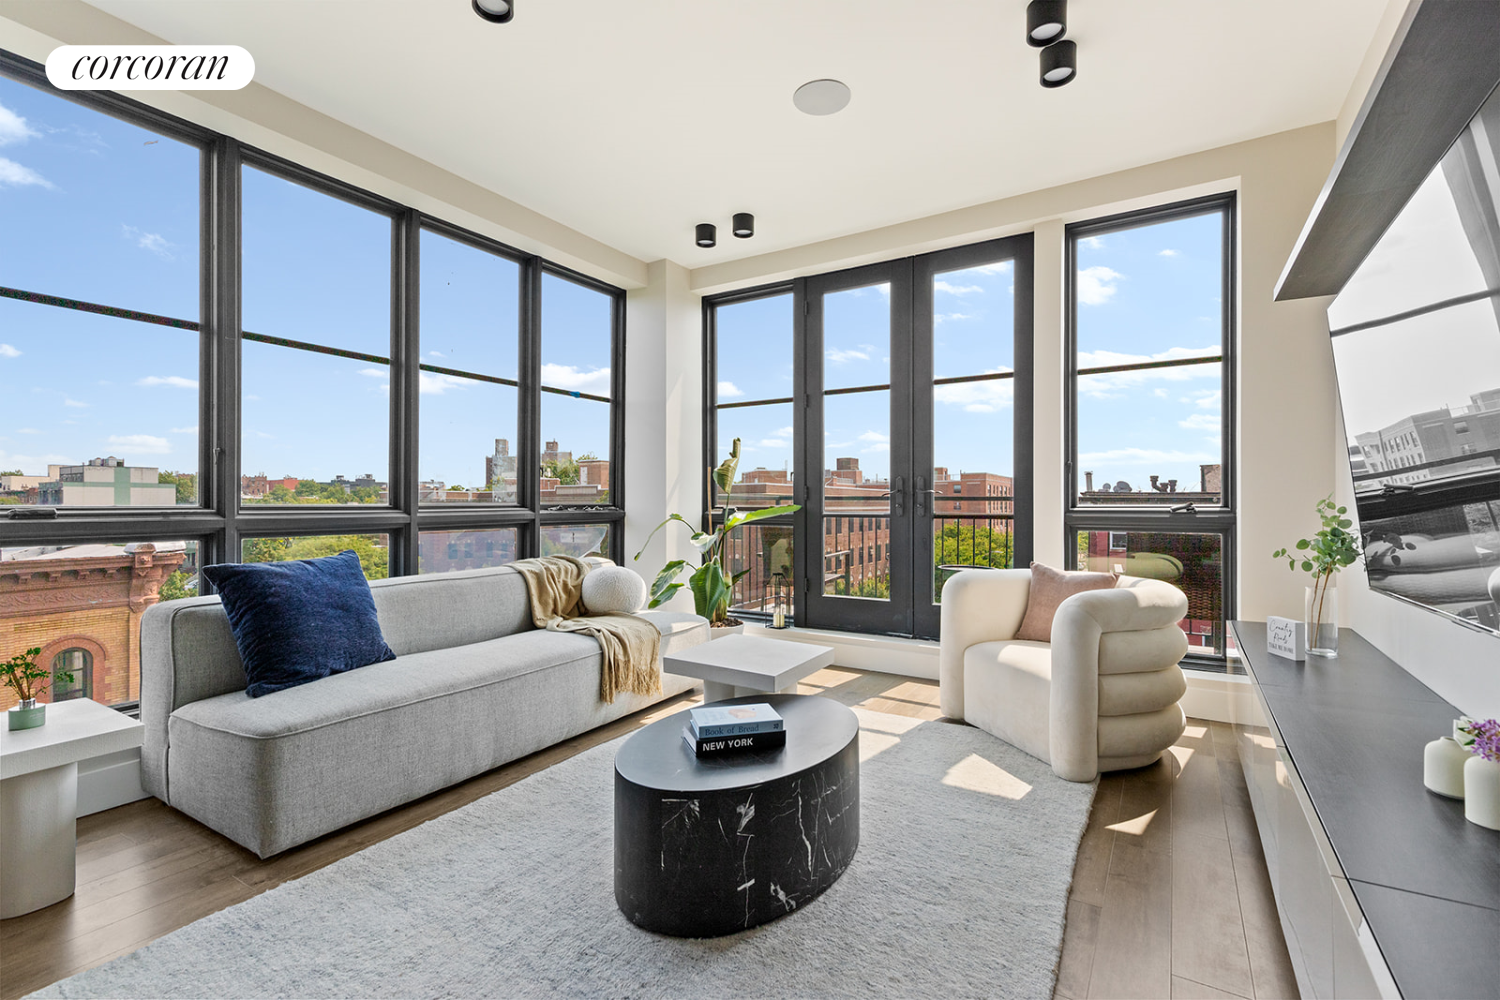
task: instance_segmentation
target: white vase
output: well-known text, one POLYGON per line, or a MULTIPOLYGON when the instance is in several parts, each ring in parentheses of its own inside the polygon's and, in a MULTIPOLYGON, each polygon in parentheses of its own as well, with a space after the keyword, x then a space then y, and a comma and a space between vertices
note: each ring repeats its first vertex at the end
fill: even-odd
POLYGON ((1338 655, 1338 612, 1337 589, 1331 579, 1321 586, 1309 586, 1305 588, 1304 620, 1306 624, 1306 645, 1308 654, 1318 656, 1333 657, 1338 655))
POLYGON ((1424 751, 1424 784, 1431 792, 1451 798, 1460 799, 1465 798, 1464 767, 1472 755, 1462 748, 1450 737, 1442 737, 1427 744, 1424 751))
POLYGON ((1464 767, 1465 816, 1468 821, 1493 830, 1500 830, 1500 761, 1492 761, 1471 754, 1464 767))

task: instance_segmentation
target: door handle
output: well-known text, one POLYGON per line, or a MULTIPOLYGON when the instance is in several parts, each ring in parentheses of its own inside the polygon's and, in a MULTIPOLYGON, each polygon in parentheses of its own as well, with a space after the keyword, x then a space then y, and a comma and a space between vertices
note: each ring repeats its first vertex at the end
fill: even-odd
POLYGON ((917 517, 923 517, 926 513, 926 495, 935 492, 925 488, 925 478, 920 476, 915 478, 915 513, 917 517))
POLYGON ((904 510, 904 478, 899 476, 894 479, 893 490, 879 495, 883 498, 892 498, 892 515, 898 517, 903 516, 904 510))

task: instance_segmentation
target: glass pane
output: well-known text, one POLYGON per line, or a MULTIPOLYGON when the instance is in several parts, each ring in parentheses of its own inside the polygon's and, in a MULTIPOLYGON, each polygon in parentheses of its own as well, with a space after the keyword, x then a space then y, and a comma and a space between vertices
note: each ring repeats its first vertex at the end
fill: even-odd
POLYGON ((261 563, 320 558, 351 550, 357 554, 364 574, 367 580, 385 579, 388 575, 388 554, 389 536, 383 533, 362 534, 253 538, 242 541, 242 561, 248 563, 261 563))
MULTIPOLYGON (((199 318, 200 153, 196 148, 0 76, 0 143, 6 147, 0 162, 0 185, 4 190, 4 230, 12 244, 0 258, 0 285, 189 320, 199 318), (24 234, 24 248, 15 241, 15 234, 24 234)), ((122 338, 117 352, 99 344, 101 356, 128 363, 131 340, 122 338)), ((0 340, 10 341, 9 324, 0 324, 7 332, 0 340)))
POLYGON ((824 388, 839 388, 889 384, 891 311, 889 283, 874 285, 826 294, 823 300, 824 388))
POLYGON ((1078 504, 1173 506, 1191 501, 1201 505, 1220 505, 1222 496, 1221 363, 1211 362, 1161 369, 1077 376, 1078 504))
POLYGON ((890 500, 880 495, 889 491, 890 443, 890 395, 887 391, 824 396, 825 439, 824 444, 823 483, 824 505, 828 512, 851 510, 888 512, 890 500))
POLYGON ((823 591, 825 595, 889 600, 890 594, 890 516, 853 516, 841 515, 824 517, 824 540, 823 591))
MULTIPOLYGON (((421 362, 426 365, 510 379, 518 378, 519 298, 520 267, 517 263, 425 230, 421 235, 420 258, 420 312, 421 362)), ((423 393, 430 392, 429 377, 441 380, 442 374, 424 374, 423 393)))
POLYGON ((242 475, 252 480, 269 475, 273 481, 286 481, 294 495, 290 500, 281 494, 259 498, 263 502, 325 503, 388 503, 389 366, 244 340, 243 345, 242 475))
MULTIPOLYGON (((262 171, 246 166, 242 172, 242 266, 243 328, 254 333, 388 357, 391 343, 391 289, 392 223, 390 218, 262 171)), ((280 397, 285 408, 293 408, 296 396, 280 397)))
POLYGON ((517 458, 513 444, 518 441, 518 390, 508 386, 445 375, 433 377, 424 372, 421 399, 419 471, 421 480, 422 502, 461 501, 510 504, 517 503, 517 458))
POLYGON ((198 336, 196 332, 8 299, 0 299, 0 377, 17 404, 0 424, 0 504, 90 506, 168 506, 197 503, 198 336))
MULTIPOLYGON (((729 456, 735 438, 741 438, 741 456, 736 487, 733 492, 732 505, 743 508, 772 506, 792 502, 793 404, 768 404, 752 407, 721 409, 717 411, 718 446, 710 464, 716 466, 729 456)), ((721 506, 726 502, 715 487, 715 504, 721 506)))
POLYGON ((1189 655, 1224 656, 1226 628, 1223 613, 1223 585, 1222 536, 1216 534, 1119 531, 1076 532, 1076 569, 1100 572, 1112 572, 1169 582, 1187 594, 1189 603, 1188 614, 1180 624, 1189 639, 1189 655))
POLYGON ((517 528, 440 531, 422 531, 419 535, 419 574, 440 573, 505 565, 518 558, 519 533, 517 528))
POLYGON ((1007 492, 1003 500, 993 496, 976 501, 964 500, 966 511, 972 505, 976 513, 944 515, 942 506, 937 507, 932 524, 934 539, 934 576, 933 601, 940 604, 942 587, 951 576, 965 568, 1013 568, 1013 525, 1011 501, 1007 492))
POLYGON ((786 294, 715 307, 717 382, 717 402, 722 403, 763 399, 788 398, 793 395, 793 295, 786 294))
MULTIPOLYGON (((1014 312, 1013 261, 1005 260, 981 266, 936 274, 933 279, 933 303, 934 311, 933 344, 934 377, 938 379, 994 372, 1012 372, 1014 361, 1014 312)), ((1007 387, 1002 405, 1009 405, 1009 391, 1007 387)))
MULTIPOLYGON (((0 661, 36 648, 35 664, 54 676, 36 696, 43 702, 85 697, 113 706, 140 698, 139 613, 157 602, 190 595, 196 590, 196 542, 158 541, 154 542, 115 542, 0 548, 0 661), (74 674, 71 682, 58 677, 58 672, 74 674)), ((14 705, 20 700, 14 688, 0 688, 0 710, 14 705)))
POLYGON ((1495 574, 1500 573, 1500 499, 1442 507, 1398 517, 1363 520, 1360 525, 1366 567, 1371 589, 1401 596, 1500 632, 1500 605, 1495 598, 1495 574))
POLYGON ((727 542, 731 572, 750 571, 734 585, 731 610, 762 613, 769 617, 774 613, 778 586, 782 596, 784 612, 789 619, 793 612, 793 533, 792 525, 752 524, 735 529, 727 542))
POLYGON ((609 499, 610 466, 609 456, 611 404, 543 392, 541 396, 542 465, 541 496, 542 504, 607 504, 609 499))
POLYGON ((598 555, 609 557, 611 524, 589 524, 585 525, 550 525, 541 527, 541 555, 572 555, 580 558, 591 555, 598 555))
POLYGON ((542 357, 541 382, 545 386, 607 398, 611 395, 610 378, 614 297, 545 272, 542 278, 541 313, 542 357))
POLYGON ((1214 213, 1116 231, 1078 240, 1074 285, 1077 298, 1078 363, 1081 368, 1218 353, 1222 346, 1223 215, 1214 213))

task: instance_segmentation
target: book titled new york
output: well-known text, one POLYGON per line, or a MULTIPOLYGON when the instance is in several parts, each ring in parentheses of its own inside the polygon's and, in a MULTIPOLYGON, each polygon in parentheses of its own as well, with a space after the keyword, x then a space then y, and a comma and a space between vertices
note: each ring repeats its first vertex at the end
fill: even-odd
POLYGON ((768 703, 706 706, 689 710, 692 735, 699 740, 718 737, 784 731, 784 721, 768 703))
POLYGON ((695 739, 689 728, 685 727, 683 731, 683 737, 688 746, 696 756, 712 756, 735 753, 774 750, 785 746, 787 735, 785 730, 772 731, 740 735, 701 739, 695 739))

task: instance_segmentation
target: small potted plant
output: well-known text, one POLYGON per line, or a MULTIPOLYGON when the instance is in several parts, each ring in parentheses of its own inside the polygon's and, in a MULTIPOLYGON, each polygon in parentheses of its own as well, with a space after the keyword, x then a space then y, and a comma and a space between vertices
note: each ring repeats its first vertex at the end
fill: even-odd
MULTIPOLYGON (((15 690, 21 701, 7 713, 9 730, 21 730, 39 727, 45 723, 46 704, 38 704, 36 697, 46 691, 52 680, 52 672, 39 666, 35 661, 41 652, 41 648, 31 648, 0 663, 0 680, 6 686, 15 690)), ((56 676, 68 684, 74 680, 72 673, 59 671, 56 676)))
POLYGON ((1332 657, 1337 655, 1338 637, 1337 593, 1334 584, 1335 575, 1343 568, 1354 563, 1360 556, 1357 537, 1348 531, 1353 522, 1345 516, 1348 508, 1334 504, 1331 495, 1318 503, 1316 509, 1322 523, 1321 529, 1312 537, 1299 540, 1294 547, 1301 555, 1290 554, 1287 548, 1277 549, 1272 558, 1288 558, 1289 569, 1312 573, 1313 583, 1305 589, 1306 646, 1308 654, 1332 657))
MULTIPOLYGON (((719 525, 710 532, 693 531, 690 542, 701 553, 701 565, 690 575, 688 585, 693 595, 696 613, 709 620, 711 628, 720 635, 743 630, 743 623, 729 616, 733 586, 749 570, 733 573, 729 567, 729 537, 736 528, 761 519, 797 512, 801 505, 787 504, 741 512, 726 505, 719 525)), ((649 608, 655 609, 667 601, 686 584, 675 579, 688 565, 686 560, 668 561, 651 585, 649 608)), ((714 470, 713 478, 720 495, 730 496, 741 454, 741 441, 737 437, 733 442, 730 456, 714 470)), ((692 524, 680 515, 673 513, 653 530, 646 543, 662 528, 673 521, 681 522, 692 529, 692 524)), ((644 551, 645 545, 633 558, 639 560, 644 551)))

